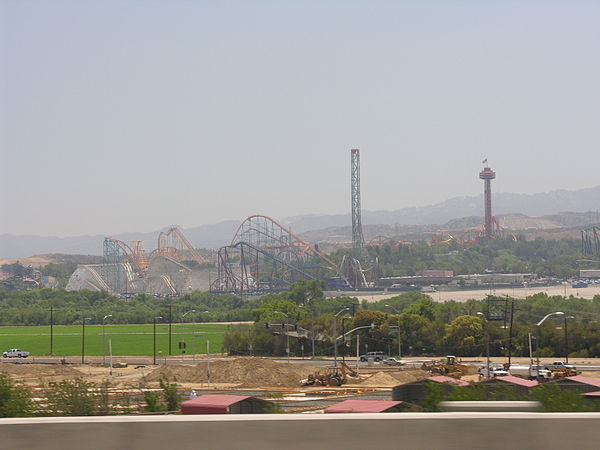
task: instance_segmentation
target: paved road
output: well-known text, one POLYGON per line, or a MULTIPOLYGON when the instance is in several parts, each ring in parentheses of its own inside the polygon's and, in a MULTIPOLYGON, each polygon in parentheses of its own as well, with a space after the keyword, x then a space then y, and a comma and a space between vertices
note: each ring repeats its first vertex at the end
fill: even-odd
MULTIPOLYGON (((32 357, 24 359, 13 358, 15 359, 6 358, 0 359, 0 364, 30 364, 34 363, 43 364, 57 364, 61 363, 62 357, 32 357)), ((184 364, 195 364, 207 360, 206 356, 194 358, 188 355, 183 360, 179 357, 161 358, 157 358, 157 364, 177 365, 184 364)), ((312 360, 309 358, 304 359, 296 358, 290 358, 290 364, 307 364, 322 367, 333 366, 333 358, 312 360)), ((141 357, 113 357, 113 362, 122 362, 131 365, 152 365, 153 362, 152 357, 141 357)), ((590 364, 576 364, 580 370, 589 371, 600 371, 600 363, 594 363, 590 364)), ((424 360, 406 360, 402 368, 409 368, 413 369, 420 368, 424 360)), ((103 360, 102 356, 91 356, 85 358, 86 364, 102 364, 103 360)), ((358 368, 394 367, 381 364, 371 364, 360 362, 358 368)), ((73 356, 64 358, 67 364, 81 364, 81 357, 73 356)), ((485 361, 470 361, 466 363, 475 365, 481 367, 485 366, 485 361)), ((353 358, 346 358, 345 360, 348 365, 355 367, 357 361, 353 358)), ((287 358, 274 358, 273 360, 280 363, 287 363, 287 358)), ((211 357, 211 361, 227 358, 220 355, 211 357)), ((341 362, 343 358, 339 357, 337 361, 341 362)), ((499 364, 498 360, 491 363, 499 364)), ((106 363, 110 360, 107 356, 106 363)))

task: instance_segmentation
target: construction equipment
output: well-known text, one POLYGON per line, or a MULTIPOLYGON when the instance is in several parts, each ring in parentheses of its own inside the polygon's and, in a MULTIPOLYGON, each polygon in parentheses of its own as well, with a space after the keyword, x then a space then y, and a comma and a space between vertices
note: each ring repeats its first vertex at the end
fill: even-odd
POLYGON ((449 376, 455 378, 459 378, 468 373, 468 367, 457 362, 457 357, 452 355, 448 355, 441 359, 423 363, 421 368, 433 374, 449 376))
POLYGON ((301 385, 306 386, 314 385, 321 386, 340 386, 347 383, 347 376, 358 377, 358 373, 349 367, 346 363, 342 362, 338 367, 327 367, 325 372, 321 372, 319 371, 309 375, 306 379, 301 380, 301 385))

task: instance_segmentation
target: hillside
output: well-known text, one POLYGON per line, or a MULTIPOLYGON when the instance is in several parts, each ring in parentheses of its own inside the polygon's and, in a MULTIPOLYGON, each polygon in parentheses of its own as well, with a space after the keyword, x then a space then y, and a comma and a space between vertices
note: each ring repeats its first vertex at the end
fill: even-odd
MULTIPOLYGON (((563 190, 531 195, 500 193, 494 194, 494 214, 500 218, 502 226, 511 230, 548 230, 584 226, 591 223, 599 223, 600 197, 600 186, 592 188, 570 191, 563 190)), ((478 226, 482 222, 483 196, 453 198, 435 205, 402 209, 394 211, 363 211, 362 220, 366 239, 381 234, 395 236, 404 236, 444 229, 462 229, 478 226)), ((62 238, 49 236, 20 236, 5 234, 0 236, 0 258, 20 258, 38 254, 56 253, 101 255, 104 235, 66 237, 62 238)), ((297 233, 304 233, 304 238, 311 242, 331 239, 343 241, 349 234, 350 215, 311 215, 288 217, 280 221, 297 233)), ((216 248, 230 243, 241 219, 208 224, 182 230, 194 246, 200 248, 216 248)), ((124 241, 141 240, 148 251, 156 248, 158 235, 161 230, 148 233, 135 232, 116 234, 115 237, 124 241)))

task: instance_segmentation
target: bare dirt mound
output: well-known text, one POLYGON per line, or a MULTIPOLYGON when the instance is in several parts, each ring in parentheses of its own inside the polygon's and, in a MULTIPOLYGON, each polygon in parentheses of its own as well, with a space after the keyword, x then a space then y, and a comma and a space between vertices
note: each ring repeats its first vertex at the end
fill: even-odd
POLYGON ((405 370, 389 373, 399 382, 396 384, 403 384, 421 380, 427 378, 432 375, 426 371, 419 369, 414 369, 412 370, 405 370))
POLYGON ((74 378, 83 376, 83 373, 72 367, 66 365, 50 364, 12 364, 4 363, 0 365, 0 372, 4 372, 14 378, 21 379, 36 379, 52 377, 70 377, 74 378))
POLYGON ((384 372, 377 372, 362 382, 361 385, 371 386, 388 387, 392 387, 398 385, 399 383, 397 379, 388 373, 384 372))
MULTIPOLYGON (((241 387, 295 387, 299 385, 301 379, 306 378, 308 374, 318 371, 318 367, 302 364, 293 364, 279 363, 268 359, 252 358, 237 358, 228 360, 218 360, 210 363, 211 382, 237 384, 241 387)), ((159 381, 164 374, 169 380, 185 383, 208 382, 208 365, 205 361, 194 366, 178 366, 172 365, 159 367, 146 376, 145 380, 149 382, 159 381)))

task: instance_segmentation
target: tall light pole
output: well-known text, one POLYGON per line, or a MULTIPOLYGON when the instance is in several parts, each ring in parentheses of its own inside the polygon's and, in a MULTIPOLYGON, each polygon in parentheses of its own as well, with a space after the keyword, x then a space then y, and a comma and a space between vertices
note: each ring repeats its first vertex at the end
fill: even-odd
POLYGON ((153 365, 156 365, 156 320, 158 319, 162 319, 162 316, 155 316, 153 319, 153 365))
POLYGON ((85 322, 89 320, 91 320, 91 318, 83 318, 82 321, 82 345, 81 360, 81 364, 84 364, 85 344, 85 322))
POLYGON ((182 313, 181 319, 181 323, 185 322, 184 321, 183 319, 184 319, 186 315, 192 313, 197 312, 195 311, 197 310, 193 309, 189 311, 188 311, 183 314, 182 313))
MULTIPOLYGON (((314 360, 315 358, 315 334, 314 325, 315 317, 314 302, 314 298, 309 301, 311 316, 311 333, 310 331, 311 339, 311 359, 314 360)), ((304 307, 307 305, 302 305, 299 307, 304 307)))
POLYGON ((537 350, 537 370, 538 378, 539 380, 540 360, 540 347, 539 343, 540 333, 540 328, 544 321, 550 317, 553 316, 563 316, 565 312, 561 312, 560 311, 556 312, 550 313, 545 316, 536 324, 537 330, 537 338, 536 342, 537 350))
MULTIPOLYGON (((186 312, 181 315, 181 323, 183 326, 185 316, 196 311, 197 310, 193 309, 186 312)), ((183 336, 180 341, 180 345, 181 347, 181 342, 183 342, 185 347, 185 337, 183 336)), ((181 348, 182 354, 182 356, 185 352, 185 348, 181 348)))
POLYGON ((398 316, 398 355, 400 359, 401 357, 401 340, 400 321, 400 312, 394 307, 388 304, 384 305, 393 310, 398 316))
POLYGON ((53 344, 54 338, 53 340, 54 335, 53 331, 54 321, 54 310, 55 312, 53 305, 51 305, 49 309, 50 315, 50 355, 53 355, 53 344))
POLYGON ((169 303, 168 308, 169 306, 168 325, 168 353, 170 357, 172 354, 172 348, 171 344, 172 336, 172 303, 169 303))
POLYGON ((333 316, 333 328, 334 350, 334 367, 337 368, 337 317, 342 313, 351 309, 347 307, 345 307, 333 316))
POLYGON ((112 317, 112 314, 108 314, 110 315, 105 315, 102 320, 102 325, 103 345, 103 366, 105 366, 106 347, 105 332, 105 322, 107 318, 112 317))
POLYGON ((487 318, 484 313, 480 312, 475 313, 484 320, 485 326, 486 349, 486 378, 491 378, 490 369, 490 357, 489 326, 489 322, 487 318))
POLYGON ((564 327, 565 347, 565 363, 568 364, 568 357, 569 353, 568 344, 568 338, 567 319, 573 319, 576 317, 572 316, 565 316, 564 319, 564 327))
POLYGON ((288 365, 290 362, 290 349, 288 328, 289 324, 289 317, 286 313, 279 311, 274 311, 274 313, 283 314, 286 318, 285 330, 286 338, 286 349, 287 359, 288 365))

